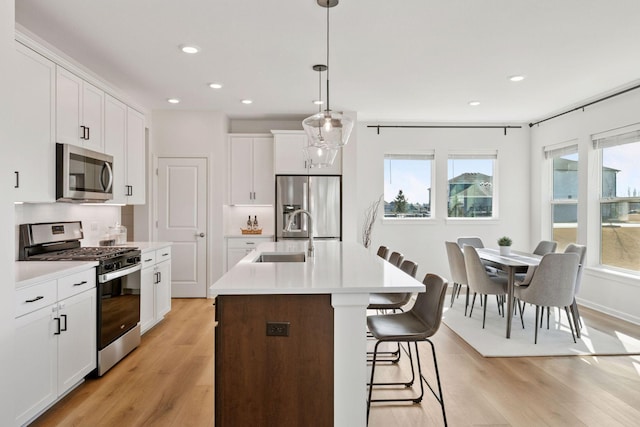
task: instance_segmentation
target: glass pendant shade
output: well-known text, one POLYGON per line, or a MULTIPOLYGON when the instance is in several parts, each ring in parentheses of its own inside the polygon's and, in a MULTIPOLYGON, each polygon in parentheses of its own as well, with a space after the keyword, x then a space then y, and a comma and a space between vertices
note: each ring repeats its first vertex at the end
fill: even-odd
POLYGON ((309 145, 303 148, 306 160, 308 161, 311 168, 324 168, 332 166, 337 154, 339 149, 336 147, 323 146, 325 147, 309 145))
POLYGON ((309 117, 304 120, 302 124, 312 146, 335 148, 339 148, 347 144, 348 140, 353 129, 354 124, 353 120, 345 116, 341 113, 329 110, 325 110, 309 117))

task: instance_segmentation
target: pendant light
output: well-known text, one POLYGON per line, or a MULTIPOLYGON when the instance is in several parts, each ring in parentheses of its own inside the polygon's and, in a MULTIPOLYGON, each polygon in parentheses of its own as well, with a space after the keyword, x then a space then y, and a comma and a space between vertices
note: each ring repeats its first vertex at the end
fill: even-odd
MULTIPOLYGON (((329 146, 323 142, 315 143, 309 138, 309 143, 303 150, 306 159, 311 168, 323 168, 332 166, 337 154, 339 148, 335 147, 329 146)), ((317 103, 318 103, 318 114, 322 113, 322 107, 322 72, 327 70, 327 66, 322 64, 313 65, 313 70, 318 72, 319 80, 319 95, 317 103)), ((321 134, 319 138, 323 138, 321 134)))
POLYGON ((343 146, 347 143, 354 125, 353 120, 339 112, 335 112, 330 110, 329 84, 329 9, 337 5, 340 0, 317 0, 318 5, 327 9, 327 43, 326 50, 327 60, 326 64, 327 68, 327 80, 326 85, 327 97, 326 109, 303 120, 303 127, 308 136, 310 141, 310 145, 321 147, 326 147, 339 148, 343 146))

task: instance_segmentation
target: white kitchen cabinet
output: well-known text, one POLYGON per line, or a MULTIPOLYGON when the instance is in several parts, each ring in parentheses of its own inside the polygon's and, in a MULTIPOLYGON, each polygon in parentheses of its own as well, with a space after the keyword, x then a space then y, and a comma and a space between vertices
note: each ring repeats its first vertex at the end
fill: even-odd
POLYGON ((27 423, 80 382, 88 374, 96 368, 97 359, 96 326, 97 299, 94 267, 90 269, 16 290, 15 321, 15 343, 14 350, 17 374, 16 378, 15 403, 16 424, 22 425, 27 423))
POLYGON ((343 151, 339 150, 333 163, 330 167, 314 168, 305 157, 304 149, 308 144, 308 139, 305 131, 277 131, 272 131, 274 138, 274 167, 276 175, 338 175, 342 174, 341 161, 343 151))
POLYGON ((104 152, 103 127, 104 92, 72 73, 58 65, 56 76, 56 142, 76 145, 99 152, 104 152))
POLYGON ((171 246, 154 250, 150 250, 142 253, 141 290, 141 309, 140 313, 141 333, 145 333, 163 319, 165 314, 169 312, 171 308, 171 246))
POLYGON ((12 158, 11 163, 14 176, 14 186, 13 200, 27 202, 55 202, 55 110, 56 68, 54 63, 20 43, 16 42, 16 59, 18 72, 14 81, 17 95, 12 110, 16 130, 13 148, 6 153, 12 158))
POLYGON ((259 244, 272 241, 272 237, 264 236, 249 236, 247 237, 227 237, 227 259, 226 270, 230 269, 249 253, 255 249, 259 244))
POLYGON ((126 204, 145 204, 145 171, 144 116, 111 96, 107 94, 105 100, 104 134, 105 144, 105 152, 114 157, 113 199, 109 203, 126 204))
POLYGON ((271 135, 263 135, 239 134, 229 136, 230 170, 230 205, 252 204, 263 205, 272 205, 274 201, 273 141, 271 135))

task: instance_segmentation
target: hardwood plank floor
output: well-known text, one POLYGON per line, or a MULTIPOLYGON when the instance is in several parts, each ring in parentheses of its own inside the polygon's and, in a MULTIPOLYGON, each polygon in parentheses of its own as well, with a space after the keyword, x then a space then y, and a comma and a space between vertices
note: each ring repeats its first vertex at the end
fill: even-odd
MULTIPOLYGON (((492 358, 484 358, 444 325, 434 337, 443 385, 449 426, 637 426, 640 419, 640 356, 492 358)), ((173 299, 172 309, 163 322, 144 335, 141 346, 100 379, 89 379, 32 424, 35 426, 213 426, 213 309, 211 300, 197 299, 173 299)), ((420 405, 374 404, 371 411, 370 426, 411 426, 442 425, 442 416, 437 403, 429 393, 420 405)), ((640 339, 640 328, 581 307, 581 313, 590 328, 597 328, 608 333, 622 333, 640 339)), ((384 367, 377 371, 390 378, 407 371, 403 360, 400 365, 384 367)), ((428 345, 422 345, 421 355, 427 376, 432 379, 432 364, 428 345)), ((402 393, 406 390, 392 390, 384 393, 402 393)))

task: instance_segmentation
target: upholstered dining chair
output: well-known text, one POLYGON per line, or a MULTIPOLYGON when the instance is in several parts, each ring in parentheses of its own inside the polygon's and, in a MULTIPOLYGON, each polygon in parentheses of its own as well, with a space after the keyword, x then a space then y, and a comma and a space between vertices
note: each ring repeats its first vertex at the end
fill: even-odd
POLYGON ((399 268, 404 259, 404 255, 401 253, 394 251, 392 251, 388 259, 389 262, 399 268))
POLYGON ((543 256, 540 263, 532 274, 528 274, 524 282, 516 282, 514 289, 514 296, 522 301, 536 305, 535 336, 533 342, 537 344, 538 331, 541 307, 564 307, 567 315, 574 342, 576 342, 574 330, 571 319, 570 307, 574 301, 575 293, 575 285, 578 273, 579 261, 579 255, 574 253, 551 253, 543 256))
MULTIPOLYGON (((482 263, 476 250, 473 246, 465 245, 463 249, 465 265, 469 289, 475 293, 480 294, 483 299, 483 320, 482 327, 485 327, 487 301, 487 295, 496 295, 498 302, 498 310, 504 317, 504 297, 507 292, 508 277, 499 275, 495 276, 489 274, 482 263)), ((474 294, 469 315, 471 318, 472 314, 476 295, 474 294)))
POLYGON ((546 241, 544 240, 539 242, 535 249, 533 250, 533 254, 540 255, 544 255, 548 253, 552 253, 556 251, 557 246, 557 242, 555 241, 546 241))
POLYGON ((453 284, 450 307, 452 307, 455 299, 460 292, 462 286, 466 286, 465 311, 465 316, 466 316, 469 303, 469 289, 463 252, 458 244, 455 242, 446 241, 445 243, 451 277, 453 284))
POLYGON ((389 252, 390 252, 388 247, 382 245, 378 248, 377 255, 382 258, 386 261, 387 260, 389 256, 389 252))
POLYGON ((484 245, 480 237, 472 236, 465 236, 457 238, 457 243, 462 250, 464 245, 469 245, 474 247, 475 248, 484 248, 484 245))
POLYGON ((579 293, 581 286, 581 279, 584 267, 586 255, 586 246, 570 243, 565 249, 564 253, 573 253, 578 254, 579 258, 579 263, 575 286, 574 298, 573 302, 571 306, 572 312, 574 316, 574 322, 576 322, 576 333, 578 338, 580 338, 581 334, 580 330, 582 326, 582 324, 575 297, 579 293))
POLYGON ((448 283, 441 277, 434 274, 427 274, 424 279, 425 290, 418 294, 414 306, 407 312, 377 315, 371 315, 367 317, 367 325, 373 336, 377 341, 374 347, 367 403, 367 423, 369 418, 371 402, 382 402, 399 401, 420 403, 424 395, 424 387, 423 383, 427 385, 440 404, 442 411, 445 427, 447 422, 441 383, 434 344, 430 339, 438 330, 441 323, 445 296, 448 283), (420 385, 420 394, 412 397, 389 399, 372 399, 372 392, 374 387, 389 385, 406 385, 406 383, 375 383, 374 380, 379 346, 386 342, 406 342, 409 349, 408 353, 412 371, 414 375, 414 352, 417 366, 420 385), (437 395, 432 386, 423 375, 418 348, 418 342, 427 341, 431 347, 438 390, 437 395), (410 350, 413 342, 414 351, 410 350))

